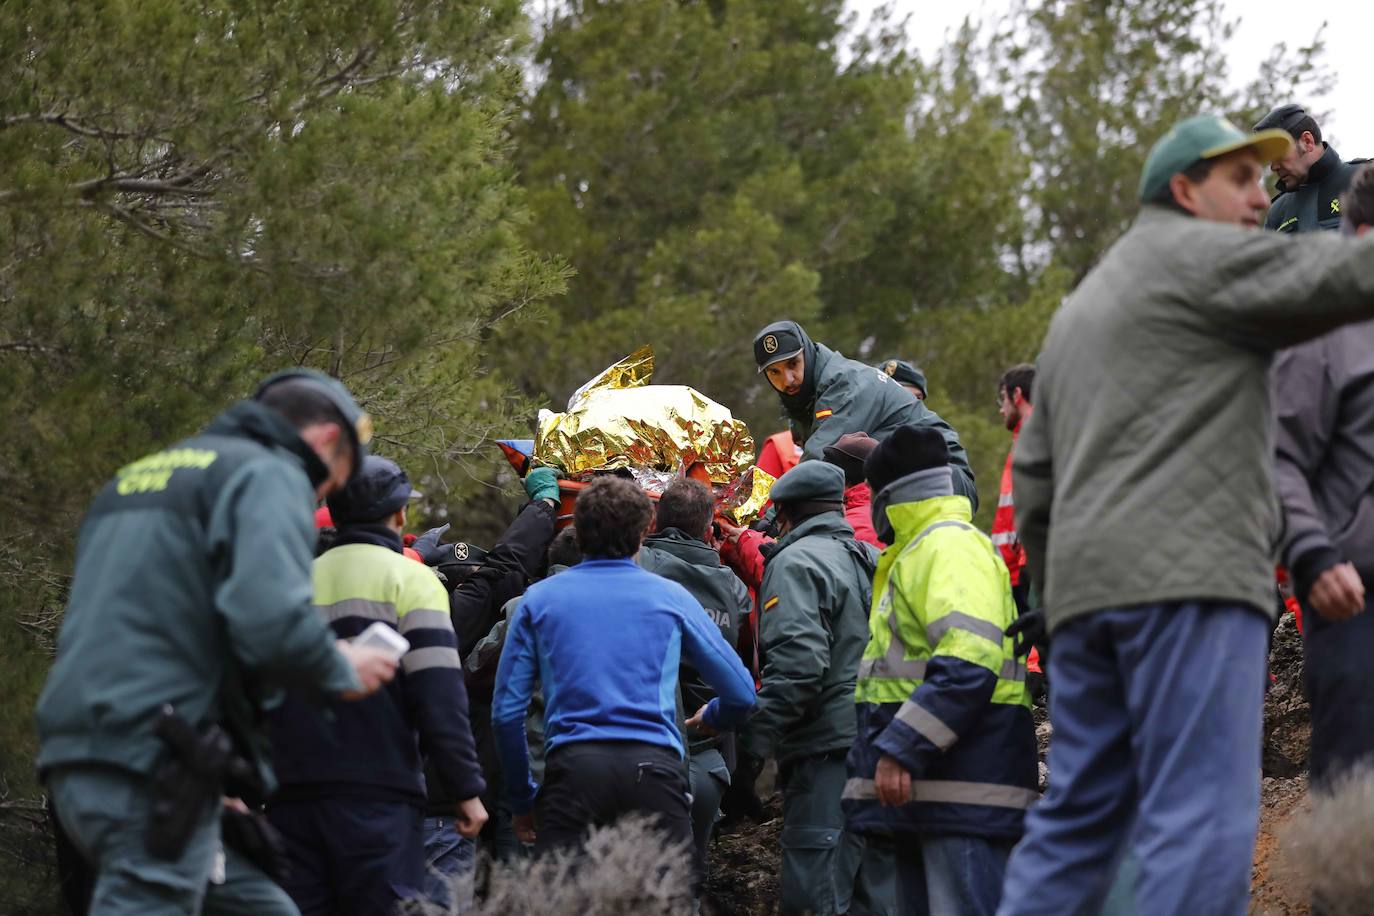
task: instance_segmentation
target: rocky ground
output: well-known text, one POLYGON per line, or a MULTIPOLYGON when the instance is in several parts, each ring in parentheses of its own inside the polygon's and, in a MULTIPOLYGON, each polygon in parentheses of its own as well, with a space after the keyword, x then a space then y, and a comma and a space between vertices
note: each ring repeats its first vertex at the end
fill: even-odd
POLYGON ((725 825, 715 838, 711 851, 711 868, 707 883, 703 912, 711 916, 761 916, 775 912, 778 895, 778 872, 780 861, 781 804, 779 795, 774 793, 765 800, 765 821, 755 824, 725 825))
MULTIPOLYGON (((1265 703, 1261 825, 1254 864, 1251 913, 1255 916, 1306 916, 1310 913, 1302 881, 1294 881, 1294 870, 1284 860, 1282 836, 1285 826, 1307 809, 1305 770, 1310 729, 1309 709, 1301 687, 1301 638, 1290 616, 1276 630, 1270 661, 1274 678, 1265 703)), ((704 912, 717 916, 762 916, 776 912, 779 835, 781 826, 779 797, 775 794, 767 798, 765 822, 727 826, 714 841, 704 912)), ((1037 736, 1041 754, 1042 789, 1045 776, 1044 755, 1052 733, 1040 710, 1036 710, 1037 736)))

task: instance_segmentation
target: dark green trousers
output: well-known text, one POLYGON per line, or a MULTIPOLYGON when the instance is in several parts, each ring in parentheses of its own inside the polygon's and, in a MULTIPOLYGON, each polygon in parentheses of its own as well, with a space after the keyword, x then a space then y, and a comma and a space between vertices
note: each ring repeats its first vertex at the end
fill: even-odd
POLYGON ((689 785, 692 796, 691 818, 694 849, 702 879, 706 877, 708 848, 718 814, 721 800, 730 784, 730 772, 722 753, 716 748, 708 748, 688 756, 689 785))
POLYGON ((148 778, 116 767, 80 767, 57 768, 46 779, 58 819, 79 855, 97 873, 90 911, 105 916, 195 916, 299 916, 287 894, 253 864, 220 843, 220 803, 207 801, 201 818, 180 858, 169 862, 147 852, 144 839, 150 806, 148 778))
POLYGON ((781 841, 780 915, 807 914, 814 916, 889 916, 896 913, 896 871, 891 849, 874 844, 871 849, 862 836, 845 831, 841 800, 846 774, 844 752, 839 752, 795 758, 780 766, 779 775, 783 798, 783 826, 781 841))

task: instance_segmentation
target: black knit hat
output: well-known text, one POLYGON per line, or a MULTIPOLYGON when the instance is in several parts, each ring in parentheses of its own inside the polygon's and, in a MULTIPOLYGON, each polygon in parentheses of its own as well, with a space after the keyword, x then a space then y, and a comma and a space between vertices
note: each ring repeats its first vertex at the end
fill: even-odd
POLYGON ((922 470, 948 466, 949 452, 943 436, 935 428, 907 425, 898 428, 870 454, 865 463, 865 475, 873 492, 877 494, 894 481, 922 470))

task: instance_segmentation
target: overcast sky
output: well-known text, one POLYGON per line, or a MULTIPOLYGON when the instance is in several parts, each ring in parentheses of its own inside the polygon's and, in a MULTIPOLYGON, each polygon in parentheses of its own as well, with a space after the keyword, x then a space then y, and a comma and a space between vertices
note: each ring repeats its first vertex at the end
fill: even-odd
MULTIPOLYGON (((1374 3, 1364 0, 1329 0, 1305 4, 1289 0, 1226 0, 1228 18, 1240 18, 1240 24, 1230 42, 1229 67, 1231 77, 1238 87, 1252 80, 1273 45, 1284 40, 1291 47, 1308 43, 1323 20, 1327 21, 1325 60, 1337 79, 1333 91, 1313 104, 1314 109, 1332 112, 1322 124, 1324 134, 1345 159, 1374 156, 1374 110, 1369 93, 1374 86, 1374 56, 1368 43, 1374 34, 1374 3), (1304 17, 1310 9, 1310 16, 1296 25, 1287 24, 1295 17, 1304 17)), ((981 20, 1002 15, 1011 7, 1010 0, 892 0, 898 16, 911 14, 909 30, 917 49, 925 59, 942 44, 947 32, 957 27, 967 15, 981 20)), ((864 19, 881 0, 847 0, 864 19)), ((1293 99, 1308 105, 1310 99, 1293 99)))

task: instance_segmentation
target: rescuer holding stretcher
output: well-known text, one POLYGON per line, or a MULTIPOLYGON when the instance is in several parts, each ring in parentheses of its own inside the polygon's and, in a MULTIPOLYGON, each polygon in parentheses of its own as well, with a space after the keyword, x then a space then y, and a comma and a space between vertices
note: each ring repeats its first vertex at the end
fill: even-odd
POLYGON ((856 540, 843 514, 844 474, 837 466, 821 461, 806 461, 787 473, 771 491, 784 532, 769 554, 759 592, 761 610, 760 637, 765 660, 757 706, 741 739, 743 779, 750 781, 770 754, 778 760, 784 823, 781 839, 780 911, 785 914, 809 912, 821 916, 847 912, 864 859, 863 841, 845 833, 841 799, 845 778, 845 758, 855 738, 854 685, 867 636, 867 622, 877 550, 856 540))
POLYGON ((974 476, 958 434, 948 423, 883 371, 848 358, 823 345, 813 342, 798 323, 786 319, 768 325, 757 334, 753 343, 756 365, 777 393, 792 426, 792 434, 802 449, 802 461, 823 458, 824 450, 849 433, 864 432, 881 442, 899 426, 934 427, 941 432, 950 450, 956 493, 968 497, 976 512, 978 499, 974 476))

